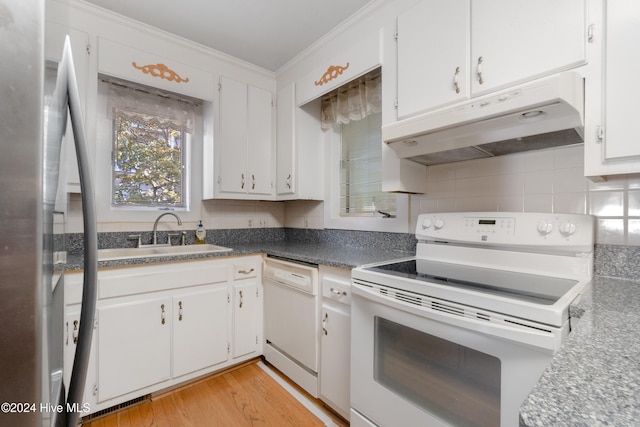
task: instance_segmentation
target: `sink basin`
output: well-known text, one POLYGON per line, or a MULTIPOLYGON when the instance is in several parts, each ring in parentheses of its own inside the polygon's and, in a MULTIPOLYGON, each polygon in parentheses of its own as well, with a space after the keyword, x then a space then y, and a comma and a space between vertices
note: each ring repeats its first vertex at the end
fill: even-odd
POLYGON ((116 260, 134 258, 167 256, 174 255, 185 255, 201 253, 210 253, 231 251, 231 248, 210 244, 205 244, 201 245, 171 246, 150 246, 138 248, 124 248, 102 249, 98 250, 98 261, 116 260))

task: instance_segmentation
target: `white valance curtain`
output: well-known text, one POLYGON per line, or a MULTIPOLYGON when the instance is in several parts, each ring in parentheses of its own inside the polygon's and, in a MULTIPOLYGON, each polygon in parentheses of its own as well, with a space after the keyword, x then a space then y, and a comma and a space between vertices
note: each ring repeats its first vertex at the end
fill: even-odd
POLYGON ((179 95, 165 92, 130 82, 123 82, 110 78, 102 78, 104 82, 109 83, 107 113, 109 119, 121 118, 160 127, 169 126, 176 130, 191 133, 194 126, 196 109, 199 105, 198 101, 179 95))
POLYGON ((321 105, 321 127, 324 132, 333 129, 334 126, 360 120, 372 114, 380 113, 382 109, 381 94, 381 73, 379 68, 346 84, 324 96, 321 105))

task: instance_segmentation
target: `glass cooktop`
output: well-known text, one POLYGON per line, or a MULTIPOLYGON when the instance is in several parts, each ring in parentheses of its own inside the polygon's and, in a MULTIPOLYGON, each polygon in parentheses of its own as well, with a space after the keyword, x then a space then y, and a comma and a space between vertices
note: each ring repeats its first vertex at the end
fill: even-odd
POLYGON ((454 287, 458 289, 478 292, 545 305, 551 305, 556 302, 579 281, 576 280, 494 269, 431 261, 423 259, 414 259, 364 268, 364 270, 441 285, 454 287))

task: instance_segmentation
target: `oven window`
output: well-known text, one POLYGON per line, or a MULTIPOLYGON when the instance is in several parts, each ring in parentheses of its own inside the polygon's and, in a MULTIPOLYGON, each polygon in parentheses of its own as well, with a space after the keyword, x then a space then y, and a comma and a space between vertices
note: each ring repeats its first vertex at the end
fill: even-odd
POLYGON ((456 426, 500 426, 500 403, 501 361, 497 358, 379 317, 375 317, 374 362, 374 380, 429 413, 456 426))

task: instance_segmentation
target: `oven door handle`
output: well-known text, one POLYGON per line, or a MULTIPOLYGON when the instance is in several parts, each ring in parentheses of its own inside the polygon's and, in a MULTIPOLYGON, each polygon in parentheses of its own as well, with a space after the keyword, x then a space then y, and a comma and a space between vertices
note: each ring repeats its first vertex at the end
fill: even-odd
MULTIPOLYGON (((526 321, 508 320, 505 316, 495 315, 503 322, 498 322, 487 320, 481 320, 468 314, 461 314, 460 305, 456 305, 456 309, 447 311, 445 306, 453 306, 448 301, 441 301, 431 297, 424 297, 425 301, 431 300, 433 302, 420 305, 396 299, 392 296, 380 294, 367 285, 361 285, 354 281, 352 288, 352 296, 364 298, 376 303, 385 305, 394 309, 410 313, 420 317, 426 318, 478 333, 484 334, 531 347, 554 354, 560 349, 563 331, 547 325, 542 325, 538 328, 527 326, 526 321)), ((352 304, 362 303, 356 297, 352 304)))

